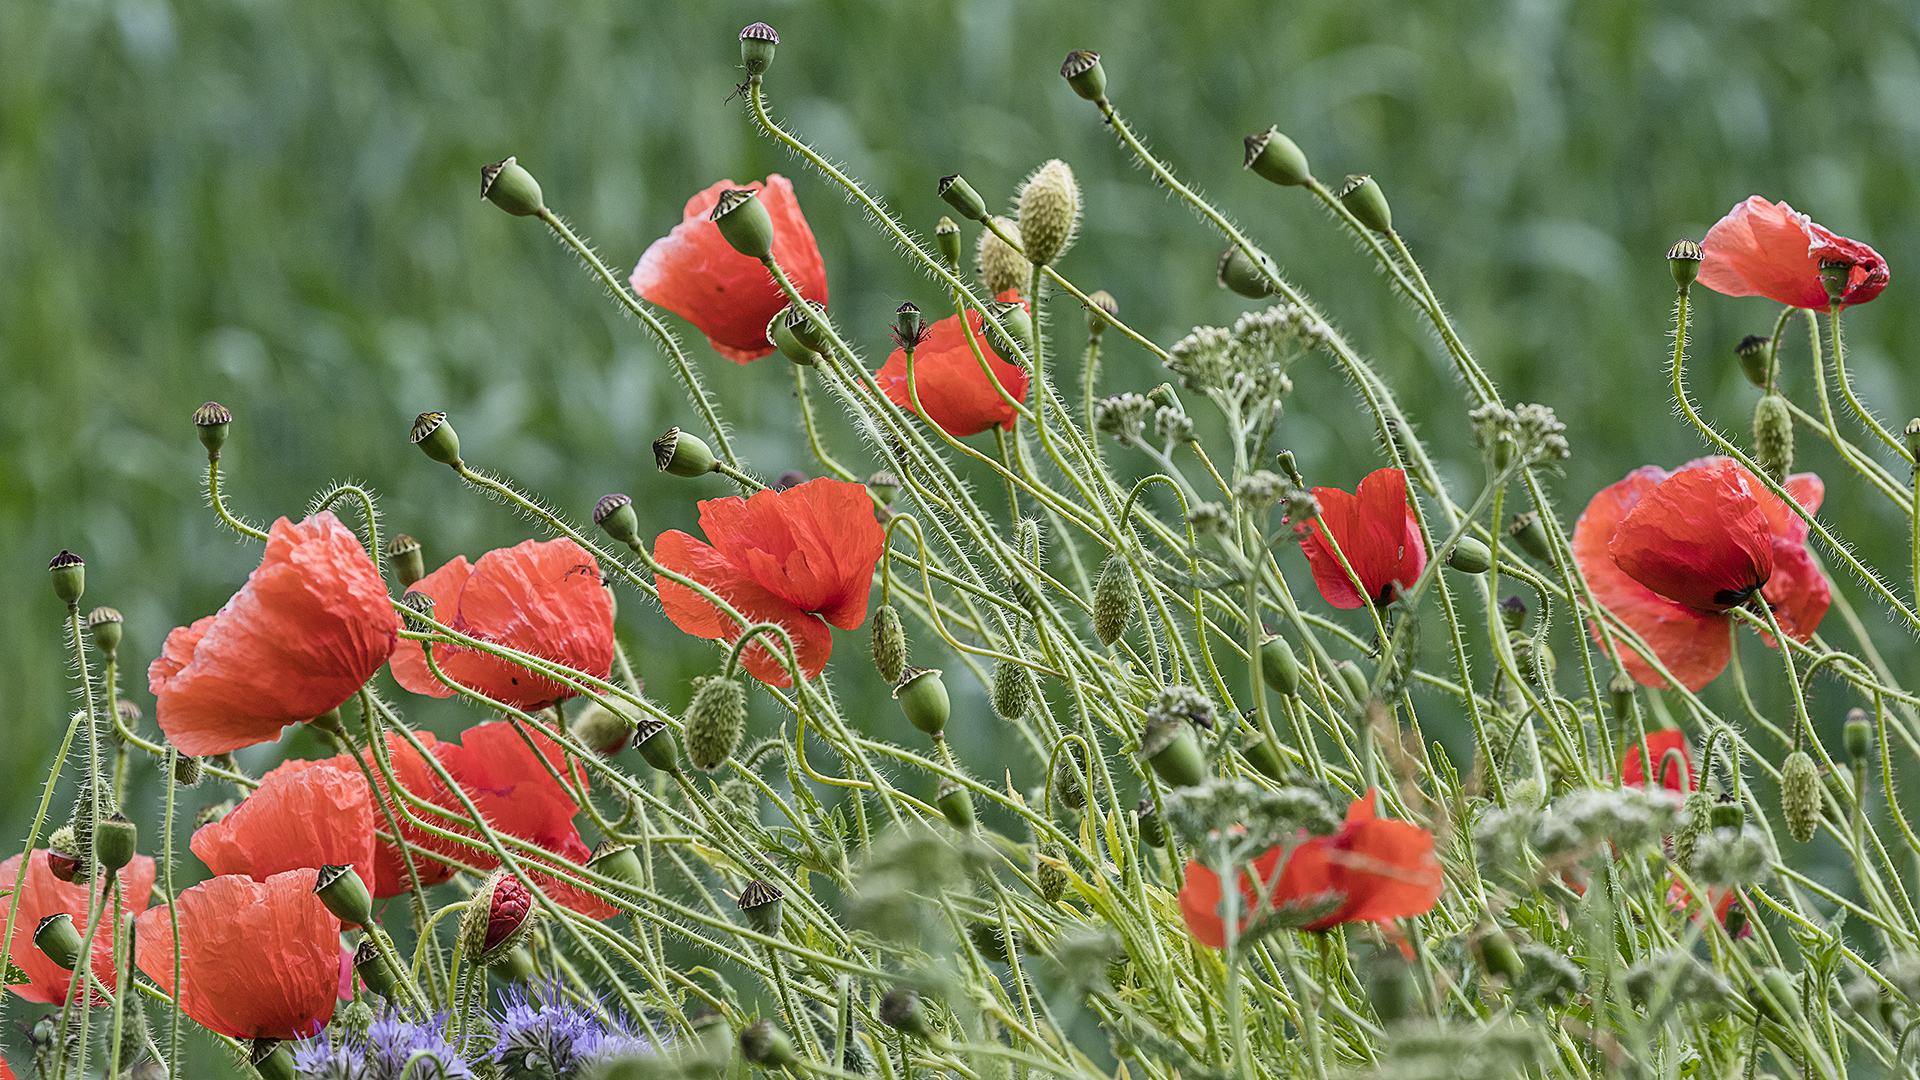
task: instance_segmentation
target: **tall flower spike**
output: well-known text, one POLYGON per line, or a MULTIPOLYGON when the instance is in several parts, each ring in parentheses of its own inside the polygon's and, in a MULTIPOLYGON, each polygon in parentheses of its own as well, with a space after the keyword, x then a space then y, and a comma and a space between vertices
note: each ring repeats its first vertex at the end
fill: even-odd
POLYGON ((1698 282, 1728 296, 1763 296, 1789 306, 1824 310, 1832 304, 1853 305, 1872 301, 1886 286, 1891 276, 1884 260, 1871 246, 1835 234, 1784 202, 1773 203, 1754 195, 1737 205, 1710 230, 1700 246, 1705 257, 1699 267, 1698 282), (1822 262, 1837 264, 1843 268, 1837 297, 1831 297, 1822 275, 1822 262))

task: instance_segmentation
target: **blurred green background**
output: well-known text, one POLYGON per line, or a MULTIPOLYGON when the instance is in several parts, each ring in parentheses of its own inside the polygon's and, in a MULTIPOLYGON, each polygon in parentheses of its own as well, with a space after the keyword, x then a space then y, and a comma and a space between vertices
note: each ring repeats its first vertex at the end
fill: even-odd
MULTIPOLYGON (((691 194, 718 179, 790 174, 825 254, 836 313, 880 364, 892 308, 939 298, 837 194, 752 133, 733 90, 739 27, 764 18, 783 35, 769 84, 773 109, 924 232, 941 215, 934 179, 959 170, 996 206, 1040 160, 1066 157, 1083 183, 1087 219, 1063 272, 1115 295, 1127 319, 1163 342, 1251 307, 1212 281, 1221 243, 1144 176, 1055 72, 1069 48, 1101 51, 1117 106, 1173 165, 1243 224, 1387 374, 1460 486, 1479 483, 1459 391, 1432 339, 1307 196, 1240 171, 1241 137, 1277 121, 1327 179, 1368 171, 1385 187, 1402 230, 1508 400, 1550 403, 1567 423, 1575 454, 1555 487, 1568 525, 1593 491, 1641 463, 1677 464, 1701 451, 1696 435, 1671 417, 1663 375, 1672 291, 1663 254, 1751 193, 1785 200, 1888 257, 1893 286, 1847 320, 1861 395, 1896 422, 1918 406, 1908 385, 1920 243, 1920 5, 1892 2, 1507 0, 781 2, 126 0, 0 3, 0 596, 0 731, 0 837, 23 837, 71 697, 60 619, 42 567, 63 546, 88 559, 87 601, 125 612, 129 696, 151 712, 142 672, 169 628, 216 609, 256 565, 258 552, 219 529, 199 494, 204 458, 187 417, 205 399, 223 401, 237 417, 225 460, 234 507, 255 520, 293 514, 332 478, 355 478, 383 492, 387 526, 423 539, 430 565, 533 535, 515 515, 470 493, 406 444, 414 413, 450 411, 471 462, 501 471, 583 520, 600 493, 633 493, 649 530, 694 526, 694 500, 726 489, 656 475, 648 442, 691 415, 655 348, 536 223, 510 218, 476 198, 479 166, 513 153, 623 276, 691 194)), ((684 333, 759 474, 807 468, 782 360, 736 368, 684 333)), ((1349 486, 1378 461, 1348 390, 1318 363, 1304 366, 1275 444, 1296 448, 1313 482, 1349 486)), ((1693 384, 1708 413, 1743 438, 1755 394, 1733 364, 1732 343, 1771 326, 1771 303, 1698 294, 1693 384)), ((1801 463, 1829 476, 1828 517, 1899 581, 1906 527, 1803 433, 1801 463)), ((675 709, 712 654, 627 594, 621 627, 656 695, 675 709)), ((1165 377, 1142 352, 1110 348, 1107 390, 1144 389, 1165 377)), ((1787 392, 1808 394, 1803 332, 1788 351, 1787 392)), ((1069 301, 1053 317, 1073 371, 1079 315, 1069 301)), ((1867 613, 1898 666, 1912 662, 1910 641, 1867 613)), ((849 693, 879 692, 865 665, 845 663, 849 693)), ((856 470, 874 467, 852 438, 834 443, 856 470)), ((414 712, 441 725, 468 719, 447 707, 414 712)), ((991 753, 985 720, 958 736, 991 753)), ((267 768, 286 745, 242 759, 267 768)))

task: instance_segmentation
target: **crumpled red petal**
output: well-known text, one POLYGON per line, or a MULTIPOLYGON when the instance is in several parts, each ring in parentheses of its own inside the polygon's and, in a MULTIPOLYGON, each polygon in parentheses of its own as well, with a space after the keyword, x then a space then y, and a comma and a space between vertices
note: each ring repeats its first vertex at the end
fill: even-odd
MULTIPOLYGON (((932 323, 929 336, 915 352, 911 388, 904 349, 895 349, 874 377, 887 398, 911 412, 916 391, 926 419, 955 438, 976 434, 995 426, 1012 430, 1018 413, 995 386, 995 382, 1015 401, 1025 402, 1030 385, 1029 371, 1000 357, 988 342, 981 314, 970 309, 966 314, 967 330, 963 333, 959 314, 932 323), (990 381, 968 340, 976 341, 992 375, 990 381)), ((1010 290, 997 297, 1004 302, 1021 301, 1018 292, 1010 290)))
POLYGON ((288 870, 350 864, 372 891, 376 884, 374 854, 375 811, 364 776, 352 763, 288 760, 263 776, 260 785, 226 816, 195 831, 189 847, 216 875, 239 875, 261 880, 288 870))
POLYGON ((1620 569, 1661 596, 1699 611, 1720 612, 1743 603, 1773 574, 1773 545, 1768 520, 1755 496, 1753 478, 1738 464, 1723 459, 1695 468, 1682 469, 1644 494, 1617 528, 1607 550, 1620 569))
POLYGON ((1321 503, 1321 516, 1305 526, 1300 543, 1323 599, 1336 608, 1350 609, 1392 602, 1393 586, 1410 587, 1425 568, 1428 556, 1414 515, 1406 500, 1406 477, 1400 469, 1379 469, 1362 479, 1354 495, 1336 488, 1317 487, 1312 490, 1321 503), (1368 593, 1364 597, 1356 590, 1346 568, 1323 538, 1329 534, 1368 593))
POLYGON ((1753 195, 1736 206, 1710 229, 1702 244, 1703 257, 1697 280, 1704 286, 1730 296, 1763 296, 1789 306, 1826 310, 1830 297, 1820 275, 1821 260, 1851 263, 1841 302, 1847 306, 1871 301, 1883 290, 1891 277, 1884 260, 1870 246, 1835 234, 1784 202, 1775 204, 1753 195))

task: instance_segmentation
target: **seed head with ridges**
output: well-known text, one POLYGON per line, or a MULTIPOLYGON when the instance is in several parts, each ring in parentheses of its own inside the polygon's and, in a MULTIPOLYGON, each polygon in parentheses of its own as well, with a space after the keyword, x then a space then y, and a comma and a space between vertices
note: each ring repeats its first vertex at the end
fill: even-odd
POLYGON ((228 433, 229 426, 233 418, 229 410, 218 402, 208 401, 195 410, 192 419, 198 430, 198 436, 211 457, 217 457, 228 433))
POLYGON ((593 513, 593 519, 613 540, 631 544, 637 539, 638 525, 637 515, 633 508, 630 496, 620 493, 613 493, 602 496, 596 503, 593 513))
POLYGON ((764 935, 774 935, 780 931, 783 895, 781 890, 767 881, 756 879, 747 883, 737 899, 737 906, 754 930, 764 935))
POLYGON ((1065 161, 1055 158, 1043 163, 1023 181, 1017 195, 1019 235, 1027 259, 1037 265, 1049 265, 1057 261, 1071 246, 1076 232, 1081 210, 1081 193, 1071 168, 1065 161))

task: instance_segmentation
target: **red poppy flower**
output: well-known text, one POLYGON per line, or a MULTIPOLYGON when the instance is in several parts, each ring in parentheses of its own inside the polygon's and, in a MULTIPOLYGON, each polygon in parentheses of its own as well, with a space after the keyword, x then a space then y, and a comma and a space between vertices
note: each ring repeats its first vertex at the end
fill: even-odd
MULTIPOLYGON (((514 547, 490 551, 472 565, 461 555, 416 583, 410 591, 424 592, 435 601, 435 620, 468 636, 550 660, 599 679, 610 672, 614 639, 612 603, 594 558, 569 538, 524 542, 514 547)), ((496 701, 518 708, 539 707, 574 695, 574 689, 492 655, 463 646, 435 644, 433 659, 445 676, 496 701)), ((419 641, 403 640, 391 659, 394 678, 407 690, 434 697, 450 697, 455 691, 431 675, 419 641)))
POLYGON ((326 713, 354 694, 393 653, 399 625, 381 576, 356 536, 327 511, 294 525, 283 517, 272 525, 263 561, 239 592, 216 614, 173 630, 149 670, 150 690, 157 696, 157 721, 181 754, 214 755, 278 738, 282 727, 326 713))
POLYGON ((650 244, 629 279, 637 295, 686 318, 706 335, 711 346, 725 358, 744 364, 775 351, 765 332, 770 319, 788 304, 785 296, 759 261, 734 251, 708 217, 723 192, 742 187, 760 192, 759 199, 773 220, 773 256, 803 297, 823 303, 829 298, 824 264, 811 230, 800 211, 790 180, 777 174, 742 185, 723 179, 688 200, 681 221, 669 235, 650 244))
MULTIPOLYGON (((1728 917, 1737 901, 1743 902, 1737 890, 1719 886, 1708 886, 1707 894, 1715 917, 1724 928, 1727 924, 1728 917)), ((1704 914, 1699 908, 1692 895, 1677 879, 1670 883, 1668 902, 1670 910, 1691 912, 1696 924, 1704 925, 1704 914)), ((1752 935, 1753 929, 1750 922, 1743 922, 1733 936, 1737 938, 1744 938, 1752 935)))
POLYGON ((1873 300, 1887 285, 1890 275, 1883 258, 1868 245, 1836 235, 1784 202, 1774 204, 1757 195, 1739 204, 1711 228, 1701 245, 1704 255, 1697 281, 1713 290, 1729 296, 1763 296, 1789 306, 1826 310, 1831 302, 1820 272, 1822 262, 1841 262, 1849 266, 1847 283, 1839 302, 1847 306, 1873 300))
POLYGON ((1350 610, 1370 603, 1380 607, 1392 601, 1396 586, 1410 587, 1426 567, 1427 554, 1416 519, 1407 501, 1405 473, 1399 469, 1379 469, 1361 480, 1355 495, 1336 488, 1318 487, 1312 489, 1322 508, 1318 519, 1296 525, 1317 586, 1329 605, 1350 610), (1365 597, 1356 590, 1346 568, 1322 537, 1330 534, 1366 591, 1365 597))
MULTIPOLYGON (((423 757, 399 735, 389 733, 386 738, 388 758, 396 778, 403 789, 425 799, 445 791, 423 757)), ((397 845, 376 835, 374 842, 372 895, 377 898, 397 896, 413 890, 413 879, 397 845)), ((428 837, 420 830, 408 824, 397 801, 390 795, 383 775, 370 757, 368 765, 382 794, 387 800, 406 840, 417 849, 427 847, 428 837)), ((414 870, 423 888, 449 880, 455 870, 432 858, 427 851, 415 850, 413 860, 414 870)), ((377 802, 371 805, 371 819, 376 832, 392 832, 386 812, 377 802)), ((358 771, 358 766, 350 755, 339 755, 321 763, 358 771)), ((432 753, 438 741, 430 732, 416 732, 415 737, 432 753)))
MULTIPOLYGON (((10 892, 19 889, 19 910, 8 945, 7 958, 27 976, 28 982, 7 987, 27 1001, 55 1005, 64 1004, 71 990, 72 973, 58 966, 34 945, 34 933, 42 919, 63 912, 71 916, 75 927, 85 937, 90 905, 90 885, 65 882, 57 878, 48 864, 48 849, 36 848, 31 853, 24 882, 19 876, 21 857, 17 854, 0 863, 0 912, 11 904, 10 892)), ((122 914, 135 914, 146 909, 156 874, 154 859, 140 854, 120 872, 122 914)), ((95 934, 92 950, 93 974, 109 989, 117 986, 110 925, 95 934)))
MULTIPOLYGON (((262 881, 238 875, 222 875, 182 891, 176 900, 180 936, 182 979, 179 996, 182 1011, 207 1029, 236 1039, 313 1037, 332 1016, 338 999, 340 954, 339 921, 314 893, 317 869, 298 869, 275 874, 262 881)), ((173 930, 166 906, 148 910, 137 919, 137 966, 167 994, 173 993, 173 930)))
POLYGON ((1651 759, 1660 773, 1659 782, 1661 787, 1684 795, 1694 789, 1695 782, 1686 735, 1680 731, 1668 729, 1650 733, 1646 736, 1644 750, 1639 744, 1628 750, 1621 764, 1621 781, 1626 787, 1648 787, 1647 761, 1651 759), (1680 759, 1676 762, 1667 760, 1667 754, 1676 750, 1680 759))
MULTIPOLYGON (((1282 849, 1276 848, 1263 853, 1252 863, 1262 882, 1272 880, 1276 866, 1280 869, 1268 902, 1273 910, 1316 908, 1329 897, 1338 898, 1334 910, 1305 925, 1306 930, 1321 930, 1352 922, 1386 922, 1431 911, 1444 885, 1442 869, 1434 855, 1433 833, 1406 822, 1378 819, 1375 810, 1375 792, 1371 789, 1350 805, 1343 827, 1334 834, 1303 839, 1281 865, 1282 849)), ((1218 874, 1197 862, 1189 862, 1179 900, 1189 932, 1205 946, 1224 948, 1226 927, 1219 913, 1221 890, 1218 874)), ((1259 886, 1242 870, 1238 875, 1243 898, 1241 910, 1249 913, 1259 897, 1259 886)), ((1243 915, 1243 927, 1253 920, 1243 915)))
MULTIPOLYGON (((1757 589, 1788 634, 1803 642, 1813 634, 1831 602, 1830 587, 1806 551, 1807 523, 1730 458, 1696 459, 1672 473, 1647 465, 1596 494, 1576 524, 1572 541, 1573 554, 1597 601, 1639 634, 1685 687, 1696 691, 1723 671, 1731 656, 1731 619, 1723 613, 1757 589)), ((1808 513, 1817 512, 1825 491, 1817 475, 1795 474, 1783 486, 1808 513)), ((1616 659, 1641 685, 1663 686, 1665 681, 1623 644, 1616 659)))
POLYGON ((375 887, 374 834, 377 811, 371 801, 366 780, 350 758, 325 761, 288 760, 265 775, 259 786, 222 819, 199 828, 192 837, 189 848, 217 875, 239 875, 261 880, 288 870, 350 864, 372 891, 375 887))
MULTIPOLYGON (((746 498, 733 497, 700 502, 700 525, 710 544, 676 530, 661 534, 652 553, 659 565, 704 584, 750 620, 778 623, 789 631, 803 675, 810 680, 824 667, 833 645, 828 623, 850 630, 865 621, 872 574, 884 547, 884 532, 874 516, 871 498, 862 485, 822 477, 782 491, 761 490, 746 498)), ((742 628, 694 591, 661 577, 656 580, 665 614, 683 631, 703 638, 736 641, 742 628)), ((748 672, 768 685, 791 686, 787 670, 760 638, 744 649, 743 659, 748 672)))
MULTIPOLYGON (((1016 401, 1026 401, 1030 378, 1026 369, 1001 358, 987 342, 980 313, 970 309, 966 313, 966 332, 962 332, 959 314, 933 323, 927 338, 914 353, 914 385, 926 418, 953 437, 971 436, 996 425, 1011 431, 1018 414, 994 383, 1016 401), (976 341, 993 377, 990 381, 968 340, 976 341)), ((901 407, 915 412, 904 350, 895 349, 875 377, 885 396, 901 407)), ((1019 301, 1016 290, 1000 294, 1000 301, 1019 301)))

